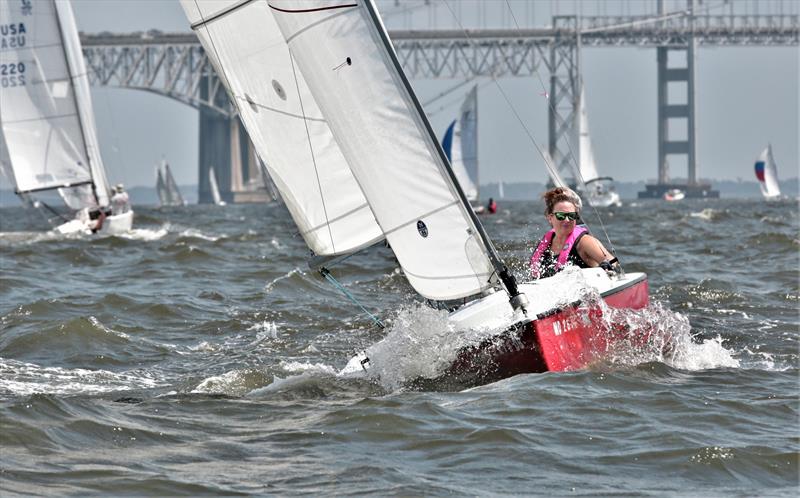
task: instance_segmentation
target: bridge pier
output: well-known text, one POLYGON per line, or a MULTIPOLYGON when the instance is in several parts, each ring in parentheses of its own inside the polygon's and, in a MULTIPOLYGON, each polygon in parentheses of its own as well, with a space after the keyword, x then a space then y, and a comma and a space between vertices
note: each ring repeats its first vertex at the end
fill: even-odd
MULTIPOLYGON (((710 184, 700 184, 697 179, 696 156, 695 101, 695 54, 697 47, 697 40, 690 30, 685 43, 656 47, 657 57, 658 161, 657 166, 658 176, 656 184, 646 185, 645 191, 638 192, 638 198, 660 198, 670 189, 681 189, 689 198, 719 198, 719 192, 712 189, 710 184), (685 184, 671 182, 668 156, 685 158, 687 169, 687 180, 685 184), (685 65, 678 67, 670 63, 670 54, 685 57, 685 65), (685 101, 675 98, 674 92, 670 92, 670 84, 676 90, 685 90, 685 101), (686 131, 685 138, 676 139, 676 124, 686 131)), ((663 0, 658 0, 658 14, 664 16, 666 12, 663 0)), ((687 8, 694 13, 694 0, 687 0, 687 8)))

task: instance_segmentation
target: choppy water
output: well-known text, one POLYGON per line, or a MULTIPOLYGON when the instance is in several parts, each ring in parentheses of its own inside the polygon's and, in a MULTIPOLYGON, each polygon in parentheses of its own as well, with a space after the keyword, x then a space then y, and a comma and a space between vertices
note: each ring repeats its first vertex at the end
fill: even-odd
MULTIPOLYGON (((648 272, 654 305, 644 318, 673 335, 682 346, 673 358, 644 353, 620 354, 583 372, 525 375, 456 392, 444 386, 410 389, 405 382, 420 372, 437 368, 441 352, 410 336, 447 337, 442 314, 420 306, 386 249, 373 249, 338 266, 334 272, 349 290, 390 325, 386 332, 376 328, 332 286, 307 269, 305 246, 283 208, 275 205, 197 206, 168 210, 137 208, 136 232, 126 237, 64 239, 43 234, 40 216, 17 208, 0 210, 0 490, 1 494, 142 495, 260 494, 479 495, 669 495, 797 496, 799 481, 800 218, 797 202, 720 201, 670 203, 643 201, 604 213, 605 224, 628 271, 648 272), (353 352, 384 340, 376 349, 396 355, 380 382, 338 375, 353 352)), ((539 203, 505 203, 503 213, 484 220, 504 257, 522 273, 532 242, 543 230, 539 203)), ((601 228, 588 217, 595 234, 601 228)))

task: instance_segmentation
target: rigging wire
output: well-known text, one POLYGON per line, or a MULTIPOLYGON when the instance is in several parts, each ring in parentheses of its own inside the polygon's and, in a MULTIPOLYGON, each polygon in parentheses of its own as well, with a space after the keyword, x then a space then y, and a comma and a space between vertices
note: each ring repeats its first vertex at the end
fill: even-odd
POLYGON ((367 310, 344 286, 335 279, 327 268, 323 267, 318 272, 323 276, 333 285, 338 289, 349 299, 355 304, 367 315, 368 315, 379 328, 384 329, 385 325, 378 317, 367 310))
MULTIPOLYGON (((549 171, 552 178, 559 178, 556 168, 551 163, 544 151, 534 137, 532 132, 522 119, 520 115, 512 103, 508 95, 494 74, 490 72, 489 76, 496 86, 515 117, 525 132, 532 144, 544 161, 545 165, 549 171)), ((453 10, 448 0, 442 0, 450 12, 465 37, 471 45, 476 46, 477 45, 467 29, 463 25, 453 10)), ((540 84, 544 95, 551 110, 555 115, 555 108, 544 83, 538 71, 534 70, 533 72, 540 84)), ((613 245, 597 210, 593 207, 594 212, 596 217, 600 220, 601 228, 609 245, 611 251, 614 252, 613 245)), ((569 139, 566 139, 567 145, 573 163, 573 167, 577 170, 577 165, 575 161, 575 157, 569 139)), ((518 31, 522 30, 507 0, 506 4, 509 9, 513 21, 518 31)), ((576 178, 585 186, 578 170, 576 178)), ((563 119, 561 124, 564 124, 563 119)))

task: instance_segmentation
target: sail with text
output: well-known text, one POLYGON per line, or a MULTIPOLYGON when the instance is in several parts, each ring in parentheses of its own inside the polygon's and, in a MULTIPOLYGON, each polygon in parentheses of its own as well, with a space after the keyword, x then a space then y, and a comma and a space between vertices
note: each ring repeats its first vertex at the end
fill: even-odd
POLYGON ((3 49, 0 53, 0 70, 3 74, 0 89, 0 122, 17 194, 24 194, 57 189, 65 203, 74 210, 90 207, 107 206, 109 202, 109 188, 100 154, 86 68, 71 7, 68 2, 44 0, 33 2, 0 2, 0 21, 11 28, 2 34, 3 49))

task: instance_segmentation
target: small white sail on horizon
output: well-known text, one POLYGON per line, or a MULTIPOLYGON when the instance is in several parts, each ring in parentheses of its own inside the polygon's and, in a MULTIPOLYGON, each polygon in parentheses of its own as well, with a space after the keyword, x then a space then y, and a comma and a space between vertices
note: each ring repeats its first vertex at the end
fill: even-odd
POLYGON ((156 192, 159 199, 159 204, 162 206, 166 206, 170 205, 170 200, 168 191, 167 191, 165 182, 164 182, 161 168, 157 166, 156 169, 156 192))
POLYGON ((472 88, 465 98, 460 109, 459 117, 450 124, 442 140, 442 146, 461 187, 470 202, 479 202, 478 131, 477 83, 472 88))
POLYGON ((780 198, 781 194, 779 184, 777 173, 777 166, 773 154, 771 144, 769 144, 758 157, 754 166, 756 178, 758 179, 761 192, 764 198, 770 200, 780 198))
POLYGON ((209 170, 209 184, 214 204, 220 206, 225 206, 226 202, 222 198, 218 186, 215 170, 213 166, 209 170))
MULTIPOLYGON (((0 87, 0 126, 17 193, 22 196, 49 190, 57 190, 66 205, 84 216, 88 210, 109 208, 111 192, 100 153, 87 73, 70 2, 49 0, 34 2, 0 2, 0 18, 10 34, 4 36, 0 59, 3 70, 3 83, 0 87)), ((134 213, 129 211, 121 216, 109 216, 104 223, 103 231, 117 233, 130 229, 134 213)), ((77 219, 64 225, 63 231, 87 228, 77 219)))
POLYGON ((179 190, 177 183, 172 175, 170 165, 164 160, 162 161, 164 172, 164 177, 165 185, 170 197, 171 205, 178 206, 182 206, 186 205, 186 202, 179 190))
POLYGON ((578 138, 578 170, 581 178, 576 178, 575 183, 577 189, 589 204, 595 207, 606 207, 614 205, 621 205, 619 194, 615 191, 612 177, 601 177, 598 170, 589 130, 588 113, 586 104, 584 84, 582 80, 580 84, 578 122, 577 130, 578 138))
POLYGON ((157 173, 156 190, 159 198, 159 202, 162 207, 169 206, 184 206, 186 203, 171 172, 170 166, 166 160, 162 158, 161 165, 156 168, 157 173))

